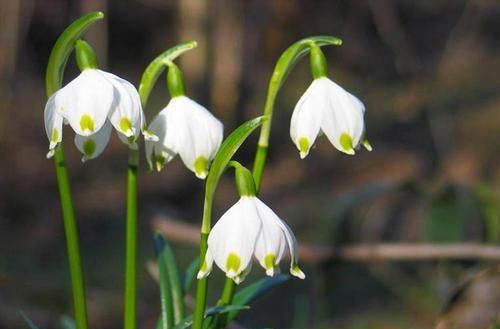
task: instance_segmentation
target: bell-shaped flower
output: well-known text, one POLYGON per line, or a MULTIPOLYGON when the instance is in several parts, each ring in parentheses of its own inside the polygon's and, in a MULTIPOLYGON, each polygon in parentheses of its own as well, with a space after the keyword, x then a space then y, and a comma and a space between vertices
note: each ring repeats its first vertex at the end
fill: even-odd
MULTIPOLYGON (((52 95, 49 99, 44 109, 45 128, 50 143, 48 157, 53 156, 56 145, 62 141, 62 132, 63 122, 70 125, 76 134, 75 143, 83 154, 85 160, 94 158, 102 152, 108 142, 111 125, 115 127, 120 139, 131 147, 136 147, 135 142, 142 130, 144 123, 144 116, 139 96, 134 86, 127 81, 112 74, 98 69, 94 66, 82 66, 80 57, 90 57, 94 56, 88 44, 81 40, 76 42, 77 60, 82 71, 80 75, 52 95), (95 147, 85 146, 84 141, 93 140, 95 147)), ((93 144, 88 141, 86 145, 93 144)))
POLYGON ((158 137, 158 141, 146 140, 146 156, 151 169, 154 165, 159 172, 178 153, 187 168, 194 172, 198 178, 204 179, 207 175, 210 161, 214 158, 221 144, 223 136, 223 124, 205 108, 189 98, 185 96, 177 96, 172 98, 166 107, 158 113, 149 126, 148 131, 158 137))
POLYGON ((364 119, 365 107, 359 99, 325 76, 327 69, 325 60, 320 48, 314 45, 311 49, 311 69, 313 73, 314 80, 299 100, 294 109, 291 120, 290 131, 291 138, 298 148, 301 158, 305 158, 308 154, 317 137, 321 132, 325 134, 334 147, 347 154, 353 155, 361 143, 371 152, 371 146, 365 138, 365 128, 364 119))
POLYGON ((238 284, 243 280, 250 270, 252 254, 253 254, 269 276, 273 276, 279 263, 282 258, 287 245, 289 249, 291 257, 290 273, 304 280, 305 276, 298 266, 297 245, 295 238, 289 227, 267 206, 255 196, 242 196, 239 201, 235 204, 220 218, 211 231, 208 238, 208 248, 205 259, 198 274, 198 278, 203 278, 209 274, 214 263, 238 284))

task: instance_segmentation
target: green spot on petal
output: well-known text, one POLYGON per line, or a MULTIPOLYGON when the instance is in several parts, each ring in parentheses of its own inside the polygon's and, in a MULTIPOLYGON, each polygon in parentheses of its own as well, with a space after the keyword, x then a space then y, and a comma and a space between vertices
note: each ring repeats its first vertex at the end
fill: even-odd
POLYGON ((166 158, 160 155, 156 155, 155 160, 155 166, 157 171, 161 171, 161 170, 164 166, 166 162, 166 158))
POLYGON ((195 161, 194 165, 195 173, 197 177, 202 179, 206 178, 208 170, 208 161, 206 157, 202 156, 199 156, 195 161))
POLYGON ((309 153, 310 145, 309 140, 305 137, 301 137, 299 140, 299 147, 300 155, 301 159, 305 158, 308 154, 309 153))
POLYGON ((125 117, 121 119, 119 123, 120 130, 124 133, 132 133, 132 126, 131 121, 127 118, 125 117))
POLYGON ((232 271, 235 274, 237 274, 239 270, 241 263, 240 257, 237 254, 233 253, 229 253, 229 254, 226 261, 226 271, 228 272, 232 271))
POLYGON ((367 150, 371 152, 373 149, 373 148, 369 141, 367 141, 369 140, 365 138, 362 142, 362 144, 365 148, 367 150))
POLYGON ((52 134, 50 140, 51 143, 57 143, 59 135, 59 133, 57 129, 55 127, 52 132, 52 134))
POLYGON ((275 255, 271 253, 269 254, 267 254, 264 259, 265 268, 268 269, 273 269, 275 264, 275 255))
POLYGON ((341 146, 346 153, 350 154, 354 154, 353 143, 352 137, 347 133, 342 133, 340 136, 339 141, 341 146))
POLYGON ((305 279, 305 275, 297 264, 295 264, 290 268, 290 272, 292 275, 301 279, 305 279))
POLYGON ((206 272, 208 268, 208 265, 206 260, 204 260, 200 268, 200 272, 206 272))
POLYGON ((86 157, 90 157, 95 153, 96 149, 96 144, 94 140, 90 139, 89 139, 85 141, 83 145, 83 152, 86 157))
POLYGON ((80 126, 83 132, 89 131, 90 132, 94 132, 94 121, 90 115, 85 114, 85 115, 82 116, 80 122, 80 126))

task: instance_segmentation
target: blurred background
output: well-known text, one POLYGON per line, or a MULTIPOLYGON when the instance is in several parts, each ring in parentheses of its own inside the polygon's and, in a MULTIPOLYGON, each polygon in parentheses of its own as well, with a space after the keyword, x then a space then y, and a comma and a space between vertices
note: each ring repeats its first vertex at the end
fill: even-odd
MULTIPOLYGON (((366 106, 367 132, 375 151, 361 151, 353 157, 339 153, 323 136, 306 160, 301 160, 289 137, 289 122, 292 108, 311 81, 307 60, 302 60, 289 77, 278 97, 271 139, 270 155, 260 196, 293 228, 301 246, 306 281, 291 279, 260 299, 233 324, 232 328, 328 328, 351 329, 404 328, 498 328, 500 317, 500 271, 498 267, 500 234, 500 2, 493 0, 437 0, 433 1, 375 0, 331 1, 281 0, 80 0, 0 0, 0 169, 0 328, 26 328, 18 312, 23 311, 42 328, 57 328, 61 315, 71 315, 72 305, 63 228, 53 163, 45 158, 48 146, 43 126, 45 66, 53 43, 66 26, 82 14, 94 10, 104 10, 106 18, 92 27, 85 37, 96 48, 101 67, 137 84, 146 65, 161 52, 182 41, 198 40, 198 48, 181 57, 179 63, 187 78, 188 95, 205 105, 224 122, 226 135, 241 123, 262 113, 268 81, 278 56, 293 42, 308 35, 328 34, 343 38, 343 46, 326 48, 331 78, 361 99, 366 106)), ((64 139, 76 207, 86 279, 92 329, 121 328, 123 294, 126 148, 115 136, 102 156, 83 165, 72 142, 73 132, 66 129, 64 139)), ((148 270, 154 257, 152 236, 154 228, 166 228, 183 270, 197 256, 196 231, 202 216, 203 184, 175 158, 162 173, 147 172, 143 157, 140 172, 140 253, 139 312, 140 328, 152 328, 159 313, 159 291, 148 270)), ((216 219, 237 199, 231 174, 225 176, 217 191, 214 213, 216 219)), ((161 78, 145 111, 150 120, 170 99, 161 78)), ((251 166, 257 139, 253 135, 236 157, 251 166)), ((220 270, 213 270, 209 299, 214 304, 224 280, 220 270)), ((70 82, 78 73, 72 56, 64 79, 70 82)), ((256 265, 247 283, 265 275, 256 265)))

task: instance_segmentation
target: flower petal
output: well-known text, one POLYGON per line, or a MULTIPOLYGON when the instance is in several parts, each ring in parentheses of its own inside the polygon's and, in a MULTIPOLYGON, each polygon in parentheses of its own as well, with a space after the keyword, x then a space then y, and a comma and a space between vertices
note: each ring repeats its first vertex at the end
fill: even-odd
POLYGON ((280 224, 281 220, 271 209, 255 196, 254 201, 260 218, 262 222, 262 228, 257 240, 254 253, 261 266, 266 270, 266 274, 273 277, 275 268, 279 263, 283 255, 286 243, 284 234, 280 224))
POLYGON ((62 141, 63 125, 63 117, 59 113, 56 108, 56 96, 54 93, 49 99, 45 107, 44 112, 44 116, 45 128, 47 136, 49 140, 49 151, 47 155, 48 159, 53 156, 55 147, 62 141))
POLYGON ((315 79, 308 88, 299 100, 295 107, 291 118, 290 131, 290 135, 292 140, 296 145, 300 153, 300 157, 303 159, 307 156, 318 135, 320 129, 323 112, 323 108, 327 105, 325 103, 326 97, 321 93, 322 89, 318 79, 315 79))
POLYGON ((354 150, 360 142, 364 129, 364 121, 363 117, 365 109, 361 101, 338 85, 334 82, 327 78, 321 78, 322 86, 327 97, 329 106, 324 110, 321 128, 331 143, 339 150, 347 154, 355 154, 354 150))
POLYGON ((101 154, 104 150, 109 141, 111 133, 112 127, 111 123, 107 120, 106 122, 99 131, 94 134, 90 136, 86 136, 76 135, 74 141, 76 146, 80 151, 83 155, 82 162, 95 158, 101 154))
POLYGON ((197 279, 201 279, 209 275, 212 269, 213 265, 213 258, 211 253, 209 249, 207 249, 204 261, 201 265, 199 271, 197 275, 197 279))
POLYGON ((145 138, 145 145, 146 159, 151 170, 154 166, 159 172, 163 167, 163 166, 174 158, 177 153, 176 151, 172 149, 172 145, 168 143, 166 139, 167 133, 167 128, 168 106, 161 111, 160 111, 152 121, 147 130, 148 133, 156 138, 145 138))
POLYGON ((96 69, 86 69, 76 78, 58 92, 56 97, 56 101, 61 115, 66 118, 73 129, 78 135, 89 136, 99 131, 106 121, 114 99, 114 89, 107 79, 102 76, 96 69))
POLYGON ((235 280, 246 270, 250 263, 257 237, 261 229, 261 222, 258 216, 254 203, 247 197, 243 197, 225 213, 213 227, 208 238, 208 247, 217 266, 225 272, 227 276, 235 280))
POLYGON ((223 124, 204 107, 185 96, 180 96, 172 99, 169 105, 172 104, 167 121, 167 133, 166 140, 171 143, 179 154, 186 167, 192 171, 200 178, 205 178, 207 174, 210 161, 214 158, 222 142, 223 134, 223 124), (174 124, 176 128, 172 129, 174 124))
POLYGON ((290 273, 295 276, 301 279, 305 279, 305 274, 301 270, 298 264, 298 257, 297 242, 295 237, 290 227, 283 221, 279 221, 278 223, 282 230, 285 235, 289 248, 291 261, 290 266, 290 273))
POLYGON ((142 129, 142 125, 144 120, 142 108, 139 95, 134 86, 129 82, 113 74, 103 71, 99 71, 112 85, 114 88, 114 100, 113 105, 108 115, 108 117, 116 130, 127 137, 132 137, 136 139, 142 129))

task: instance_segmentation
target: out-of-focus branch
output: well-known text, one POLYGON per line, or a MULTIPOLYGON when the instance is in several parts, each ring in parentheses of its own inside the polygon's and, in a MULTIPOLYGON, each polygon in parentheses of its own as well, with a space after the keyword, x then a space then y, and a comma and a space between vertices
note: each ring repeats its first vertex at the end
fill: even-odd
MULTIPOLYGON (((386 243, 351 245, 347 245, 336 248, 309 245, 304 243, 299 243, 299 254, 302 262, 316 264, 335 259, 340 259, 348 261, 363 262, 406 261, 425 261, 441 259, 470 259, 496 261, 500 261, 500 247, 491 246, 474 243, 448 244, 425 244, 403 243, 386 243)), ((182 221, 163 216, 157 216, 153 221, 153 227, 161 232, 170 240, 196 245, 199 243, 199 231, 196 225, 188 224, 182 221)))

